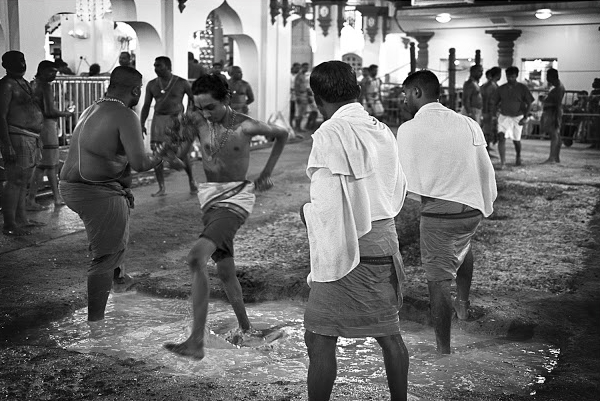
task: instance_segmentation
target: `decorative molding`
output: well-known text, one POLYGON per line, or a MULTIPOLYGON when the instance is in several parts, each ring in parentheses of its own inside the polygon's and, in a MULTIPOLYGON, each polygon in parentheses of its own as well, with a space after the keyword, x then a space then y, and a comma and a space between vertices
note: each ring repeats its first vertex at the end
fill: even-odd
POLYGON ((321 27, 324 36, 328 36, 328 31, 331 25, 331 4, 323 4, 318 6, 317 4, 316 9, 318 16, 317 20, 319 21, 319 26, 321 27))
POLYGON ((406 32, 407 35, 416 39, 418 44, 417 68, 422 69, 426 69, 428 66, 428 41, 434 36, 434 32, 419 31, 417 32, 406 32))
POLYGON ((513 65, 513 61, 514 45, 515 40, 519 38, 522 32, 521 30, 515 29, 509 29, 505 30, 486 30, 485 33, 492 35, 492 37, 498 41, 498 66, 501 68, 505 68, 509 67, 513 65))
POLYGON ((363 5, 355 7, 363 16, 363 25, 365 29, 371 43, 373 43, 377 34, 379 30, 379 16, 382 20, 382 35, 384 42, 387 35, 388 27, 387 21, 388 15, 388 7, 383 7, 368 5, 363 5))
POLYGON ((180 12, 181 14, 186 7, 186 5, 185 4, 187 0, 177 0, 179 4, 178 3, 178 8, 180 12))

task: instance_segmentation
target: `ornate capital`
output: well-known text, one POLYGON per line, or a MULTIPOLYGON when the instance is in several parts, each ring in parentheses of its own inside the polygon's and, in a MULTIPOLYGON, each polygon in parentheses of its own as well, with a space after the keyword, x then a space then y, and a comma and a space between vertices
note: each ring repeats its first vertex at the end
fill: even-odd
POLYGON ((314 8, 316 21, 319 21, 319 25, 323 31, 323 35, 327 36, 330 27, 334 18, 333 13, 333 6, 337 4, 337 16, 335 16, 338 26, 338 34, 341 35, 341 29, 343 28, 344 16, 344 10, 347 0, 313 0, 312 3, 314 8))
POLYGON ((177 0, 179 4, 178 3, 178 8, 180 12, 181 13, 182 13, 186 6, 185 4, 187 0, 177 0))
POLYGON ((492 37, 498 41, 498 66, 501 68, 505 68, 509 67, 513 65, 514 41, 519 38, 522 32, 521 30, 513 29, 506 30, 486 30, 485 33, 492 35, 492 37))
POLYGON ((416 39, 418 44, 417 68, 422 69, 426 69, 428 66, 428 41, 434 36, 434 32, 424 32, 406 32, 407 35, 416 39))
POLYGON ((375 42, 375 38, 379 29, 379 17, 382 17, 382 34, 384 41, 387 34, 387 23, 388 7, 382 7, 367 5, 363 6, 357 6, 356 9, 362 14, 363 18, 363 25, 365 29, 371 43, 375 42))

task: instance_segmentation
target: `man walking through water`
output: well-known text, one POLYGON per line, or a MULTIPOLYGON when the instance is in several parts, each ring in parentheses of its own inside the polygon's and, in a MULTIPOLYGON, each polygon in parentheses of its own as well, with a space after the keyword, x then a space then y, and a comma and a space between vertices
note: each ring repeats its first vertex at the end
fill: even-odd
POLYGON ((326 120, 313 135, 313 146, 308 160, 307 173, 310 178, 310 202, 304 205, 300 212, 307 227, 310 247, 311 270, 307 281, 311 288, 304 318, 305 336, 309 359, 308 376, 308 401, 329 400, 336 377, 336 346, 338 337, 355 338, 374 337, 382 349, 390 394, 393 401, 406 400, 409 356, 400 332, 398 308, 402 301, 401 288, 404 275, 394 218, 401 210, 406 193, 406 180, 400 164, 394 135, 388 127, 371 116, 357 100, 361 91, 351 66, 340 61, 329 61, 314 67, 310 77, 310 84, 318 109, 326 120))
POLYGON ((192 275, 192 291, 193 325, 189 338, 182 343, 166 343, 165 348, 180 355, 200 359, 205 356, 205 329, 208 311, 209 285, 207 266, 209 258, 213 259, 228 298, 236 315, 239 327, 233 334, 234 342, 243 341, 245 335, 257 334, 252 328, 244 305, 241 286, 235 274, 233 239, 236 233, 252 211, 255 200, 254 189, 264 191, 272 188, 271 174, 284 148, 288 135, 286 130, 274 125, 269 125, 237 112, 230 107, 231 96, 227 82, 220 74, 210 74, 198 78, 192 86, 196 110, 193 114, 200 142, 204 171, 208 182, 200 184, 198 196, 203 214, 203 231, 187 257, 192 275), (264 168, 254 183, 247 180, 250 155, 250 144, 252 136, 261 135, 274 140, 271 153, 264 168))
MULTIPOLYGON (((160 56, 155 59, 154 68, 158 77, 147 83, 144 103, 141 112, 141 121, 142 133, 146 134, 145 124, 149 114, 151 104, 155 99, 154 111, 151 128, 151 147, 154 152, 165 140, 165 132, 173 127, 175 121, 184 111, 183 98, 186 94, 188 98, 188 107, 193 103, 191 87, 188 81, 171 73, 171 61, 168 57, 160 56)), ((189 182, 190 193, 197 194, 197 187, 192 172, 191 162, 189 158, 189 151, 182 156, 189 182)), ((153 197, 166 195, 166 191, 164 179, 164 166, 161 164, 154 169, 159 188, 157 193, 152 194, 153 197)))
POLYGON ((494 170, 486 149, 487 142, 479 124, 472 119, 447 108, 439 103, 440 85, 437 77, 432 71, 422 70, 409 75, 403 83, 407 106, 414 117, 400 126, 397 133, 398 153, 407 178, 408 197, 421 201, 420 235, 421 262, 427 276, 431 314, 436 338, 437 352, 443 354, 451 354, 450 342, 451 324, 453 309, 461 321, 469 318, 469 297, 474 265, 471 240, 483 218, 491 215, 497 192, 494 170), (451 299, 451 281, 456 280, 456 299, 451 299))
POLYGON ((20 236, 32 234, 27 228, 45 224, 28 219, 26 209, 26 202, 27 186, 37 161, 38 143, 44 120, 42 112, 35 100, 31 86, 23 77, 26 71, 26 63, 23 53, 16 51, 8 51, 2 55, 2 65, 6 70, 6 76, 0 79, 0 149, 4 163, 6 182, 2 197, 3 229, 3 234, 9 236, 20 236))
POLYGON ((133 206, 133 196, 130 189, 132 181, 131 169, 141 172, 151 169, 162 163, 162 159, 156 156, 149 156, 145 152, 141 128, 138 116, 131 108, 137 104, 141 94, 142 76, 135 68, 119 66, 112 71, 106 96, 98 100, 83 112, 74 131, 66 160, 60 174, 60 191, 69 208, 76 212, 84 222, 93 257, 88 272, 87 286, 88 294, 88 321, 96 321, 104 319, 106 305, 114 277, 118 277, 121 263, 128 243, 130 210, 133 206))

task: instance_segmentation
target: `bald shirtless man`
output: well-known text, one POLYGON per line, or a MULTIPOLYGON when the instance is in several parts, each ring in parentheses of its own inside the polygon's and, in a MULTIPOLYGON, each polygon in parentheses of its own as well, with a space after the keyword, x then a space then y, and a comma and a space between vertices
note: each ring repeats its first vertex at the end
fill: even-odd
MULTIPOLYGON (((188 98, 188 108, 193 102, 191 86, 188 81, 171 73, 171 61, 168 57, 162 56, 155 59, 154 68, 158 77, 147 83, 145 98, 141 113, 141 119, 142 133, 146 134, 145 124, 148 117, 151 104, 155 99, 154 112, 151 129, 151 147, 154 152, 165 140, 165 131, 169 129, 173 123, 184 110, 182 101, 185 94, 188 98)), ((185 152, 182 161, 186 164, 184 168, 188 176, 189 181, 190 193, 197 193, 197 186, 193 177, 191 163, 189 159, 189 152, 185 152)), ((159 190, 151 196, 166 196, 163 164, 154 169, 155 170, 159 190)))
POLYGON ((162 162, 161 157, 146 155, 138 116, 131 108, 139 102, 142 84, 142 76, 135 68, 119 66, 113 70, 105 97, 98 100, 83 112, 74 131, 67 158, 60 174, 60 191, 68 207, 77 213, 84 222, 93 257, 88 273, 87 285, 88 293, 88 321, 104 320, 105 308, 115 273, 121 264, 129 238, 129 209, 133 207, 133 197, 130 188, 132 182, 131 168, 139 172, 150 170, 162 162))
POLYGON ((227 80, 231 91, 231 107, 237 112, 248 114, 249 110, 249 105, 254 102, 254 95, 251 87, 249 83, 242 79, 243 75, 241 67, 237 66, 233 66, 231 70, 231 79, 227 80))
POLYGON ((284 148, 288 135, 287 131, 275 125, 268 125, 233 110, 229 104, 231 95, 226 81, 221 75, 211 74, 199 78, 193 83, 194 103, 197 110, 193 113, 198 125, 204 171, 208 182, 200 184, 198 197, 203 214, 203 231, 187 258, 192 274, 192 291, 193 323, 191 335, 185 342, 179 344, 167 343, 164 348, 181 355, 199 359, 204 358, 204 336, 208 310, 209 285, 207 267, 209 257, 216 262, 218 274, 238 320, 239 328, 234 336, 234 343, 237 336, 254 332, 249 321, 244 304, 241 287, 235 273, 233 240, 237 231, 252 211, 255 199, 254 188, 260 191, 272 188, 271 174, 284 148), (260 134, 274 141, 270 156, 258 178, 253 182, 247 180, 251 138, 260 134))
POLYGON ((28 82, 23 78, 26 70, 26 63, 23 53, 16 51, 8 51, 2 55, 2 65, 6 70, 6 76, 0 79, 0 149, 3 158, 6 177, 6 182, 2 198, 2 210, 4 221, 2 234, 12 236, 20 236, 32 234, 27 228, 44 224, 28 219, 25 203, 28 184, 37 160, 38 146, 44 118, 41 110, 35 101, 32 89, 28 82))

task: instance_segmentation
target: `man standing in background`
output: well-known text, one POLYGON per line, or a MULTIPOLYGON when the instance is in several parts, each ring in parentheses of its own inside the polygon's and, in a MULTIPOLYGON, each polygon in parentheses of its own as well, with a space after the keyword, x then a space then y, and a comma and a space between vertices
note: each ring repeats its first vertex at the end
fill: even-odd
MULTIPOLYGON (((154 68, 158 77, 148 82, 140 118, 143 134, 147 134, 145 124, 149 114, 151 104, 155 99, 154 111, 151 128, 151 147, 154 152, 166 139, 165 132, 173 127, 174 122, 184 110, 183 97, 187 94, 188 108, 193 104, 193 99, 191 86, 187 80, 171 73, 171 60, 165 56, 155 58, 154 68)), ((161 163, 155 169, 155 173, 159 187, 158 192, 151 195, 154 197, 167 195, 164 180, 164 168, 161 163)), ((190 193, 197 193, 197 186, 192 173, 192 168, 188 152, 182 160, 186 164, 184 168, 188 176, 190 193)))
POLYGON ((479 85, 479 81, 483 73, 483 69, 481 65, 473 65, 470 69, 470 75, 463 85, 462 104, 461 112, 462 114, 470 117, 479 124, 481 123, 482 110, 483 106, 483 101, 481 91, 479 85))
POLYGON ((492 111, 494 114, 499 107, 499 111, 497 127, 499 138, 498 148, 501 162, 499 169, 505 168, 506 140, 511 139, 514 145, 516 154, 516 166, 522 165, 521 152, 521 138, 523 127, 528 117, 531 105, 534 99, 531 93, 525 84, 516 81, 520 70, 514 66, 506 68, 506 72, 507 83, 500 86, 493 96, 492 105, 493 103, 492 111))
POLYGON ((544 163, 560 163, 559 152, 562 144, 560 134, 563 110, 563 98, 565 94, 565 89, 559 78, 558 71, 551 67, 547 72, 547 82, 553 86, 543 102, 543 109, 541 121, 541 131, 549 134, 551 142, 549 158, 544 163))
POLYGON ((495 93, 498 87, 497 83, 501 77, 501 68, 494 66, 485 73, 487 81, 481 86, 482 106, 482 120, 481 124, 484 135, 486 139, 488 154, 490 153, 491 148, 491 144, 497 143, 497 119, 493 109, 492 101, 495 93))
POLYGON ((254 96, 250 83, 242 79, 243 75, 242 70, 239 66, 233 66, 231 70, 231 78, 228 82, 231 93, 231 107, 237 112, 244 114, 248 114, 249 110, 248 106, 255 101, 254 96))
POLYGON ((2 197, 3 229, 3 235, 20 236, 32 234, 26 227, 45 225, 28 219, 25 204, 28 184, 32 173, 37 161, 38 143, 44 120, 42 112, 35 100, 31 86, 24 78, 26 70, 26 63, 23 52, 15 51, 8 51, 2 55, 2 65, 6 70, 6 76, 0 79, 0 149, 3 158, 6 178, 6 182, 2 197))
POLYGON ((40 205, 36 201, 36 197, 39 185, 42 181, 44 173, 47 177, 52 191, 55 208, 65 204, 58 190, 58 179, 57 172, 59 159, 58 117, 71 117, 74 112, 66 111, 60 111, 55 108, 54 92, 50 83, 55 80, 57 73, 57 69, 54 62, 45 60, 39 63, 36 76, 32 83, 33 96, 42 111, 44 118, 43 127, 41 131, 42 156, 35 169, 32 175, 26 204, 27 210, 37 211, 47 209, 47 206, 40 205))

